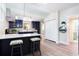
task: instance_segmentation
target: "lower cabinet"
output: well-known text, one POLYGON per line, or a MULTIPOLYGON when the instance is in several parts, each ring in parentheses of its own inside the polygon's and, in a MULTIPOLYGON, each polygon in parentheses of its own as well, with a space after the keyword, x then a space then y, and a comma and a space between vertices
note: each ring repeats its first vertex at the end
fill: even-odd
POLYGON ((26 39, 25 37, 23 40, 24 45, 23 43, 23 55, 26 55, 31 53, 30 48, 31 50, 30 43, 30 39, 28 38, 26 39))
POLYGON ((11 54, 11 48, 9 44, 10 42, 10 40, 0 40, 1 44, 0 42, 0 52, 1 50, 0 55, 3 56, 10 56, 11 54))
POLYGON ((32 28, 36 29, 38 31, 36 32, 40 34, 40 21, 32 21, 32 28))
MULTIPOLYGON (((15 40, 22 39, 23 41, 22 52, 23 50, 23 56, 27 56, 26 55, 31 53, 31 45, 30 38, 17 38, 15 39, 6 39, 0 40, 0 56, 11 56, 11 49, 10 42, 11 40, 15 40)), ((14 51, 15 56, 21 55, 16 53, 19 53, 19 48, 18 51, 14 51)), ((39 44, 36 45, 41 46, 39 44)), ((38 48, 38 47, 37 46, 37 48, 38 48)), ((17 49, 16 48, 16 50, 17 50, 17 49)))

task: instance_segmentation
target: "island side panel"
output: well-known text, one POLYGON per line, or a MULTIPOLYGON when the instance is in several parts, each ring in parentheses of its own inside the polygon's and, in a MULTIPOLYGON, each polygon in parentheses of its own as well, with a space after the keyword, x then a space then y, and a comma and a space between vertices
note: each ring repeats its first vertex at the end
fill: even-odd
POLYGON ((11 46, 9 45, 11 40, 15 40, 22 39, 23 41, 23 48, 22 46, 23 54, 24 56, 31 53, 30 49, 31 49, 30 43, 31 45, 30 40, 30 38, 40 37, 39 38, 41 37, 39 36, 33 36, 35 37, 23 37, 17 38, 7 39, 3 39, 1 40, 0 38, 0 56, 10 56, 11 54, 11 46))

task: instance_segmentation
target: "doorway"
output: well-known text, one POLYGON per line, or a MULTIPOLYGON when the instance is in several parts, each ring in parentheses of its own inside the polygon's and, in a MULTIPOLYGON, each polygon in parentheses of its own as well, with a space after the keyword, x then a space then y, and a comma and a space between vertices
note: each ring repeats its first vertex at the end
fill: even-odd
POLYGON ((68 29, 69 33, 68 32, 69 38, 69 42, 74 43, 78 43, 78 17, 73 17, 69 19, 68 25, 68 29))
POLYGON ((78 22, 78 20, 79 22, 78 17, 71 17, 70 19, 69 17, 68 24, 68 40, 69 44, 72 48, 72 52, 75 53, 72 55, 78 55, 78 24, 79 26, 78 22))

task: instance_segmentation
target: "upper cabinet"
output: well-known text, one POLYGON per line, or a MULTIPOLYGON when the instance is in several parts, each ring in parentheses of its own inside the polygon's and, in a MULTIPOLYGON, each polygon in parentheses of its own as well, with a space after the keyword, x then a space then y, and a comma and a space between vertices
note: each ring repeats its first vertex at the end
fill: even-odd
POLYGON ((7 16, 11 16, 11 12, 10 8, 6 8, 6 12, 7 10, 6 14, 7 16))
POLYGON ((22 3, 17 3, 19 4, 15 3, 6 3, 6 19, 9 21, 15 21, 17 15, 18 16, 23 16, 24 14, 24 8, 22 3))
POLYGON ((23 26, 23 21, 21 20, 15 20, 16 29, 17 28, 22 28, 23 26))
POLYGON ((12 16, 23 16, 24 14, 24 4, 22 3, 7 3, 6 6, 9 16, 11 15, 12 16))
POLYGON ((9 28, 16 28, 15 23, 14 21, 9 21, 9 28))
POLYGON ((40 21, 32 21, 32 29, 33 27, 36 31, 37 29, 37 33, 40 33, 40 21))
POLYGON ((13 16, 10 8, 6 8, 6 20, 9 21, 14 21, 15 20, 14 16, 13 16))
POLYGON ((23 26, 23 21, 21 20, 16 19, 15 21, 9 21, 9 28, 22 28, 23 26))

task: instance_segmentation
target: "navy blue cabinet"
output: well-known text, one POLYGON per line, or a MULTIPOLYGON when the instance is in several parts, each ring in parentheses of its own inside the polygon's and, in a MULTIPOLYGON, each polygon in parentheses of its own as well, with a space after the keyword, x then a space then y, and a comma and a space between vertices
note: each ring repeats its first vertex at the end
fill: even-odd
POLYGON ((39 34, 40 32, 40 21, 32 21, 32 27, 36 29, 39 34))
POLYGON ((16 20, 14 21, 9 21, 9 28, 22 28, 23 24, 23 21, 21 20, 16 20))
MULTIPOLYGON (((40 38, 40 36, 33 36, 29 37, 25 37, 13 38, 9 38, 1 39, 0 42, 0 56, 10 56, 11 54, 11 46, 9 45, 11 41, 11 40, 15 40, 22 39, 23 40, 23 44, 22 49, 24 57, 25 56, 31 53, 31 44, 30 39, 32 38, 36 38, 34 37, 40 38)), ((40 44, 38 42, 36 48, 38 48, 39 51, 39 48, 40 44)), ((16 50, 18 49, 15 49, 14 54, 16 54, 16 50)), ((17 52, 19 52, 18 50, 17 52)), ((16 56, 18 56, 17 54, 16 56)))
POLYGON ((13 21, 9 21, 9 28, 15 28, 16 26, 15 27, 15 22, 13 21))
POLYGON ((22 28, 23 24, 23 21, 21 20, 15 20, 16 29, 17 28, 22 28))

